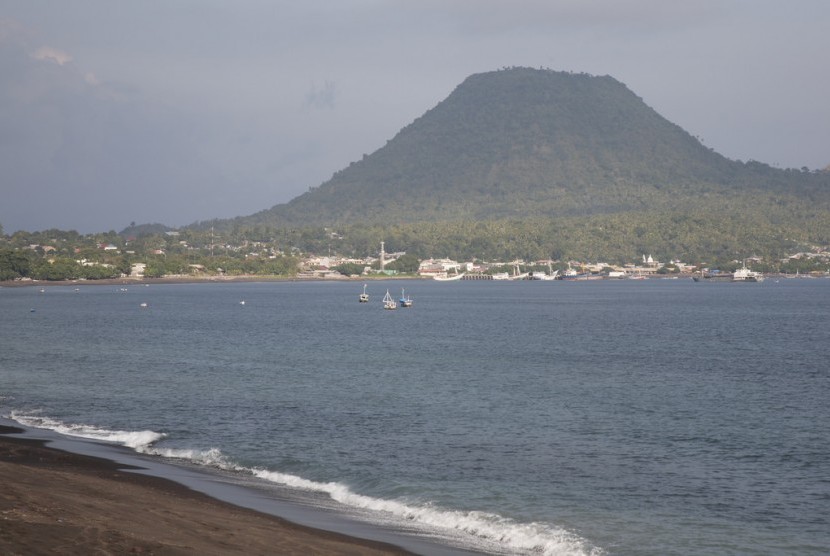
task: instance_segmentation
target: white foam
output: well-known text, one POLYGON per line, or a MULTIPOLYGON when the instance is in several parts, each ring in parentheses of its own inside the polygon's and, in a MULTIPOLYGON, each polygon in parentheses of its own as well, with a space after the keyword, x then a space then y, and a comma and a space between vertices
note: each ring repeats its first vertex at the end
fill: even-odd
POLYGON ((355 493, 346 485, 336 482, 318 482, 282 472, 243 467, 235 463, 214 447, 207 450, 166 448, 154 447, 155 443, 168 435, 152 431, 120 431, 79 424, 69 424, 35 414, 24 414, 12 411, 10 418, 26 426, 49 429, 66 435, 119 444, 145 454, 184 460, 193 463, 229 471, 248 473, 262 480, 296 489, 325 494, 338 504, 372 515, 374 521, 412 529, 428 535, 453 539, 491 553, 557 556, 596 556, 602 554, 602 549, 588 546, 585 540, 570 531, 545 523, 522 523, 488 512, 448 510, 431 504, 376 498, 355 493))
POLYGON ((335 482, 321 483, 284 473, 254 468, 253 473, 256 477, 293 488, 326 493, 335 501, 346 506, 384 515, 386 521, 398 521, 427 533, 443 532, 449 537, 460 539, 495 553, 581 556, 603 554, 600 548, 588 547, 584 539, 564 529, 541 523, 520 523, 496 514, 474 511, 457 511, 444 509, 428 504, 415 504, 402 501, 374 498, 352 492, 347 486, 335 482))
POLYGON ((174 459, 179 459, 206 466, 214 467, 225 470, 240 471, 250 471, 233 464, 217 447, 206 450, 190 449, 161 448, 154 446, 156 442, 166 437, 166 434, 147 430, 143 431, 129 431, 111 430, 84 424, 70 424, 36 414, 25 414, 11 411, 10 418, 24 425, 32 427, 53 430, 65 435, 122 445, 130 448, 139 453, 174 459))
POLYGON ((249 471, 237 465, 228 458, 217 448, 212 448, 207 450, 189 449, 159 448, 152 447, 146 450, 142 453, 173 459, 182 459, 200 465, 207 466, 230 471, 249 471))
POLYGON ((35 414, 23 414, 12 410, 10 418, 24 425, 39 428, 53 430, 64 435, 89 439, 122 445, 140 452, 146 451, 151 445, 165 437, 165 434, 148 430, 140 431, 125 431, 104 429, 90 425, 78 424, 70 424, 35 414))

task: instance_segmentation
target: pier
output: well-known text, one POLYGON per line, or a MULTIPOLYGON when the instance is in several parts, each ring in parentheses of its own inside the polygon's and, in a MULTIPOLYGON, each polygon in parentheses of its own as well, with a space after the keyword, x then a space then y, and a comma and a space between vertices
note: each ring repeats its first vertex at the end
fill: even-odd
POLYGON ((461 280, 493 280, 493 276, 489 274, 479 273, 467 273, 461 277, 461 280))

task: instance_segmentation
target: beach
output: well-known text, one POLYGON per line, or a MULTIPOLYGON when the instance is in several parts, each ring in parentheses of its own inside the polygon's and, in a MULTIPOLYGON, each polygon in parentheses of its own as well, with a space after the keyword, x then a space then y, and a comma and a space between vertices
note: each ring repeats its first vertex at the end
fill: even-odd
POLYGON ((0 553, 11 555, 56 554, 142 554, 165 555, 190 554, 341 554, 364 555, 400 554, 407 553, 393 546, 302 526, 274 517, 222 502, 165 479, 131 473, 123 466, 107 460, 61 451, 44 446, 41 441, 16 437, 17 429, 0 426, 0 476, 4 477, 0 494, 0 553))

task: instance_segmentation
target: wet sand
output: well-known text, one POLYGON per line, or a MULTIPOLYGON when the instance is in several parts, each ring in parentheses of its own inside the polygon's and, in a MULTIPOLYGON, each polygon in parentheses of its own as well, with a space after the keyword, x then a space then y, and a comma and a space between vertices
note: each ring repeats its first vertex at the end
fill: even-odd
POLYGON ((10 555, 65 554, 73 555, 148 554, 157 555, 206 554, 259 554, 375 555, 408 553, 393 546, 310 528, 219 501, 168 480, 124 471, 124 466, 113 462, 45 447, 41 441, 16 437, 14 428, 0 426, 0 553, 10 555))

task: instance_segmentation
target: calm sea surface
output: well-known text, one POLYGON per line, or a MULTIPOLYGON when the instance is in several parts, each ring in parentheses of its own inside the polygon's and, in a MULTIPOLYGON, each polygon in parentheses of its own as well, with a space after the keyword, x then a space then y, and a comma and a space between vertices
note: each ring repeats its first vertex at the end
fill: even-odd
POLYGON ((368 282, 369 304, 357 303, 363 283, 321 282, 48 287, 0 288, 0 414, 29 425, 124 444, 140 452, 253 477, 382 524, 404 523, 442 541, 490 553, 671 555, 720 554, 826 554, 830 548, 830 279, 770 280, 760 284, 697 284, 689 280, 573 282, 474 282, 394 281, 368 282), (379 301, 388 288, 396 299, 405 287, 415 306, 386 312, 379 301))

